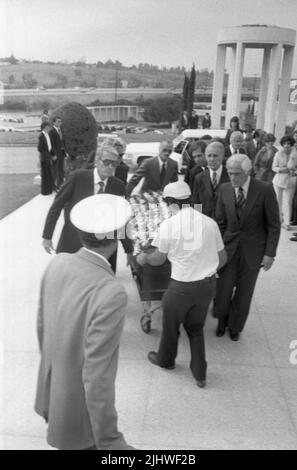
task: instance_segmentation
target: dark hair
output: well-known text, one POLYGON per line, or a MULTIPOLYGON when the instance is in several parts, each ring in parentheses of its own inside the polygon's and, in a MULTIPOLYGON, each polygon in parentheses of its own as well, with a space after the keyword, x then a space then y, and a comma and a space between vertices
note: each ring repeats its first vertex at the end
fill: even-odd
POLYGON ((184 205, 190 206, 193 207, 193 202, 191 197, 189 197, 186 199, 176 199, 172 197, 168 197, 164 198, 167 205, 176 205, 180 208, 178 209, 182 209, 184 205))
POLYGON ((53 119, 53 123, 56 122, 57 119, 60 119, 61 121, 61 117, 60 116, 57 116, 53 117, 52 121, 53 119))
POLYGON ((111 245, 117 240, 116 236, 116 232, 114 235, 114 238, 109 238, 105 237, 101 239, 96 238, 96 236, 92 233, 85 232, 77 229, 82 243, 86 248, 102 248, 107 247, 111 245))
POLYGON ((206 143, 205 142, 201 140, 202 141, 198 141, 195 147, 196 148, 192 150, 192 155, 195 151, 199 150, 203 153, 205 153, 206 145, 206 143))
POLYGON ((210 140, 213 138, 208 134, 206 134, 202 136, 201 139, 202 140, 210 140))
POLYGON ((44 113, 48 114, 48 110, 46 109, 44 109, 43 113, 44 113))
POLYGON ((253 136, 254 138, 258 137, 262 137, 261 136, 263 133, 262 129, 256 129, 253 134, 253 136))
POLYGON ((230 126, 231 128, 231 124, 232 122, 237 123, 239 129, 239 118, 237 116, 233 116, 230 120, 230 126))
POLYGON ((293 137, 289 135, 287 135, 283 136, 280 140, 280 144, 282 147, 285 143, 289 143, 292 147, 293 146, 295 145, 295 141, 293 137))
POLYGON ((263 141, 266 142, 273 142, 273 144, 276 140, 276 136, 275 138, 274 134, 270 133, 268 133, 264 136, 263 141))
POLYGON ((50 123, 47 121, 45 121, 41 123, 40 127, 41 131, 46 127, 51 127, 50 123))

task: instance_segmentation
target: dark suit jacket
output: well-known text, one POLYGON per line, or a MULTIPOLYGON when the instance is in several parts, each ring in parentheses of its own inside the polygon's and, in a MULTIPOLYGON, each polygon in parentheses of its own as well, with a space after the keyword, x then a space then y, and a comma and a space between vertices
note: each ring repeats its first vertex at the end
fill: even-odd
POLYGON ((129 168, 122 160, 120 164, 116 169, 115 173, 115 177, 119 179, 125 183, 126 185, 127 183, 127 178, 129 170, 129 168))
POLYGON ((38 146, 37 148, 40 154, 40 158, 41 162, 47 161, 51 161, 52 159, 52 155, 50 151, 48 149, 48 145, 46 139, 46 138, 42 132, 41 132, 39 136, 38 142, 38 146))
POLYGON ((214 192, 213 189, 210 177, 210 172, 208 168, 203 172, 196 175, 194 182, 193 189, 193 202, 196 204, 202 204, 202 213, 214 219, 217 200, 217 195, 219 186, 229 181, 229 177, 227 171, 225 167, 223 167, 221 177, 217 187, 214 192))
POLYGON ((230 182, 222 185, 219 189, 216 211, 216 219, 220 229, 228 256, 228 261, 230 261, 238 248, 242 249, 244 257, 249 268, 254 269, 260 268, 261 262, 264 255, 275 257, 280 234, 280 223, 279 210, 274 189, 270 184, 251 178, 246 203, 240 218, 237 217, 235 202, 235 191, 230 182))
MULTIPOLYGON (((230 156, 234 155, 231 152, 230 148, 229 146, 225 148, 225 162, 230 156)), ((246 154, 246 149, 244 148, 240 148, 238 153, 242 154, 246 154)))
POLYGON ((133 190, 137 185, 142 178, 145 177, 144 183, 142 187, 142 192, 149 191, 147 190, 158 191, 163 190, 164 186, 165 186, 169 183, 174 182, 178 180, 178 168, 177 163, 173 160, 169 158, 167 161, 167 165, 166 172, 164 180, 163 185, 161 185, 160 176, 160 169, 159 160, 158 156, 153 158, 147 159, 142 163, 128 183, 127 188, 127 195, 130 195, 133 190))
POLYGON ((186 176, 184 180, 184 181, 188 183, 190 187, 192 193, 193 195, 193 190, 195 178, 198 174, 202 173, 204 170, 201 166, 197 165, 194 166, 194 167, 189 170, 188 181, 186 181, 186 176))
POLYGON ((57 157, 58 160, 63 158, 65 155, 65 148, 63 140, 61 140, 60 136, 56 129, 53 127, 50 131, 49 133, 52 145, 52 154, 57 157))
MULTIPOLYGON (((94 194, 94 175, 93 170, 81 170, 73 173, 63 185, 56 196, 54 201, 48 212, 44 228, 42 237, 46 239, 51 239, 58 219, 63 208, 65 221, 56 251, 72 253, 76 252, 81 246, 81 244, 77 230, 72 224, 70 220, 70 212, 74 205, 81 200, 94 194)), ((125 191, 125 186, 123 182, 114 177, 110 177, 105 188, 105 193, 123 196, 125 191)))

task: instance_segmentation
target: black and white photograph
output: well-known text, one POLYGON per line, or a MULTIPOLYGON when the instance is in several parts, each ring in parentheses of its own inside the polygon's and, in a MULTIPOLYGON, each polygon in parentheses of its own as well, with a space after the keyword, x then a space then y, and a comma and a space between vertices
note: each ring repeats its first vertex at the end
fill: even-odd
POLYGON ((297 112, 297 0, 59 0, 0 0, 0 450, 92 450, 99 464, 127 465, 131 468, 177 464, 197 465, 202 451, 297 450, 297 112))

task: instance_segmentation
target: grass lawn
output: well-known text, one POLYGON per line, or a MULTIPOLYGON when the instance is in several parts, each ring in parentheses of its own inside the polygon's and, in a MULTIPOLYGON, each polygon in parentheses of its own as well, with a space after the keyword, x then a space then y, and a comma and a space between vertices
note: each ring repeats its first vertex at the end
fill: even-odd
POLYGON ((33 179, 36 174, 34 174, 0 174, 0 219, 4 217, 16 209, 24 204, 35 196, 40 193, 40 185, 33 185, 33 179))

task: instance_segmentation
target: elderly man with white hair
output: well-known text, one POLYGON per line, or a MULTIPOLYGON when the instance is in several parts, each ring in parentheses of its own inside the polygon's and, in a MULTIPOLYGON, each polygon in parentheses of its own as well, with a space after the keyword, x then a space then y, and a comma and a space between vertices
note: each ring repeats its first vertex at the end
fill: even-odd
POLYGON ((174 182, 178 180, 178 167, 176 162, 169 158, 173 148, 171 141, 161 141, 159 148, 159 156, 144 160, 128 183, 127 188, 127 195, 129 196, 143 177, 144 181, 141 189, 143 192, 151 190, 154 191, 162 191, 167 184, 174 182))
POLYGON ((227 327, 231 340, 237 341, 247 319, 254 290, 261 266, 266 271, 270 269, 273 263, 276 252, 280 234, 280 226, 279 211, 275 193, 271 184, 250 178, 250 173, 253 165, 247 155, 237 154, 228 159, 227 166, 230 182, 220 186, 216 210, 216 219, 223 237, 228 257, 227 264, 220 270, 217 284, 215 314, 218 319, 218 326, 215 334, 219 337, 223 336, 227 327))
POLYGON ((225 159, 227 159, 231 156, 235 154, 246 154, 244 141, 244 137, 241 131, 233 131, 230 137, 230 145, 226 148, 225 155, 225 159))

